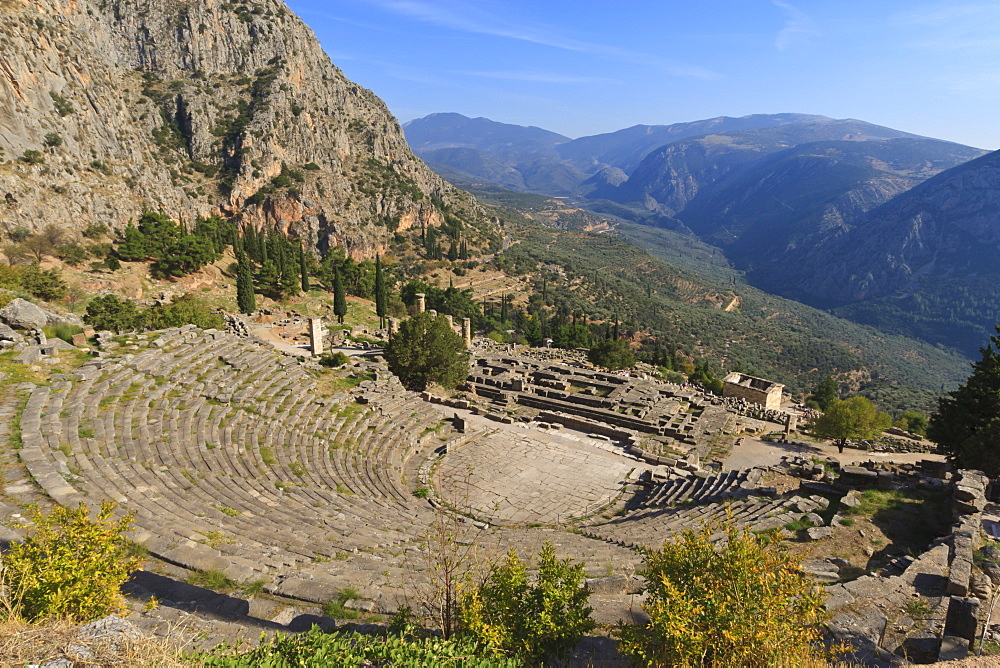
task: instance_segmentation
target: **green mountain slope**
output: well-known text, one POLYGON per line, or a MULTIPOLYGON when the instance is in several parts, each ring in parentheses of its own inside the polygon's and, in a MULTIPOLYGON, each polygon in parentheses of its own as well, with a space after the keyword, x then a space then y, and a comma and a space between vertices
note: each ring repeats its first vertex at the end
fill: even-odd
MULTIPOLYGON (((711 248, 679 235, 669 235, 673 242, 659 243, 660 235, 641 236, 642 226, 618 223, 631 240, 647 245, 650 252, 606 234, 547 228, 524 218, 541 219, 545 201, 535 196, 521 214, 506 214, 506 229, 517 241, 500 258, 510 271, 548 276, 549 302, 587 313, 588 317, 612 321, 617 317, 637 341, 647 336, 698 359, 706 358, 720 371, 737 369, 783 382, 794 393, 806 392, 828 373, 838 377, 845 388, 867 394, 889 410, 932 410, 937 393, 960 382, 967 372, 967 360, 957 354, 900 336, 888 335, 795 302, 770 295, 740 282, 721 258, 713 259, 711 248), (710 267, 719 280, 710 280, 666 261, 693 250, 696 259, 685 259, 689 266, 710 267)), ((506 206, 517 204, 516 196, 504 195, 506 206)))

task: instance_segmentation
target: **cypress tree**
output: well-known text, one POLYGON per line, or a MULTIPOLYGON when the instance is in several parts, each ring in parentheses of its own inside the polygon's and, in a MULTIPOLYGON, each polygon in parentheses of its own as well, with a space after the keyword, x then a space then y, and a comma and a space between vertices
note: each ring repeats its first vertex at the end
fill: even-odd
POLYGON ((375 291, 376 313, 380 320, 380 327, 384 327, 387 314, 387 306, 388 296, 386 288, 380 256, 376 254, 375 273, 375 291))
POLYGON ((334 287, 334 313, 338 318, 339 324, 343 324, 347 311, 347 305, 344 285, 339 268, 334 270, 333 289, 334 287))
POLYGON ((245 253, 240 253, 238 265, 237 284, 237 302, 240 312, 247 314, 253 313, 256 309, 256 305, 251 267, 249 259, 245 253))
POLYGON ((304 243, 300 242, 299 251, 299 269, 301 281, 301 288, 304 293, 309 292, 309 282, 306 258, 304 250, 304 243))

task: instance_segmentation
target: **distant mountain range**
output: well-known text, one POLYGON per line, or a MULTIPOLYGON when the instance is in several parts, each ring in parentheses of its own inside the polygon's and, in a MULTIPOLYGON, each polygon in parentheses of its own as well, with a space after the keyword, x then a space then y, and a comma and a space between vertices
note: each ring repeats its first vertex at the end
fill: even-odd
POLYGON ((694 235, 723 250, 730 262, 753 284, 773 293, 836 310, 842 315, 898 333, 908 333, 974 355, 1000 316, 993 294, 1000 242, 1000 154, 891 129, 857 120, 798 114, 753 115, 740 118, 725 117, 671 125, 636 126, 611 133, 573 139, 535 127, 527 128, 453 114, 435 114, 403 125, 413 151, 443 176, 456 182, 569 197, 591 210, 694 235))

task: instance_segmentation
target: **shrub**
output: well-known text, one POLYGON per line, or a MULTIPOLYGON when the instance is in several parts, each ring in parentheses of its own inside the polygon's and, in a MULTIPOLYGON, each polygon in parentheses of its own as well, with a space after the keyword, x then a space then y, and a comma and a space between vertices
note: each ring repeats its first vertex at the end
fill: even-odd
POLYGON ((589 592, 583 585, 583 564, 557 559, 552 545, 546 541, 539 553, 538 574, 533 583, 529 582, 526 565, 512 548, 503 562, 492 567, 483 584, 462 592, 460 619, 466 630, 499 655, 506 654, 530 663, 536 663, 551 655, 560 655, 577 643, 595 624, 590 618, 591 609, 587 604, 589 592))
POLYGON ((123 535, 134 519, 134 511, 114 520, 116 505, 113 501, 105 501, 93 519, 86 505, 81 503, 76 509, 56 507, 47 515, 36 506, 30 506, 28 513, 34 529, 23 542, 13 543, 4 559, 5 574, 12 596, 13 611, 27 619, 66 618, 88 621, 121 609, 124 602, 119 588, 143 560, 129 555, 129 544, 123 535))
POLYGON ((398 635, 365 635, 357 633, 326 634, 316 626, 309 631, 298 635, 285 636, 279 633, 273 640, 263 643, 257 648, 241 654, 226 654, 227 648, 218 648, 211 653, 197 656, 198 662, 206 666, 245 667, 269 666, 273 668, 380 665, 409 666, 461 666, 465 668, 514 668, 520 664, 513 659, 500 659, 484 656, 482 650, 473 640, 465 638, 447 640, 433 637, 421 638, 405 638, 398 635))
POLYGON ((619 626, 619 650, 642 665, 751 667, 769 665, 802 665, 815 654, 813 643, 819 638, 819 624, 823 619, 823 594, 792 557, 781 552, 777 533, 758 536, 732 525, 725 526, 726 542, 720 547, 710 540, 720 526, 708 524, 697 531, 689 530, 665 543, 660 550, 647 550, 645 576, 647 600, 643 608, 650 618, 644 626, 619 626))
POLYGON ((87 225, 87 226, 82 233, 82 236, 88 239, 97 240, 107 237, 109 233, 109 229, 106 225, 99 223, 92 223, 87 225))
POLYGON ((26 149, 22 155, 21 160, 26 163, 32 165, 41 164, 45 162, 41 152, 33 149, 26 149))
POLYGON ((36 263, 24 268, 21 273, 21 286, 32 295, 41 299, 50 301, 59 299, 67 295, 68 288, 59 271, 54 268, 42 271, 36 263))
POLYGON ((350 363, 350 358, 342 352, 338 352, 326 355, 320 358, 319 363, 323 366, 333 368, 338 368, 350 363))

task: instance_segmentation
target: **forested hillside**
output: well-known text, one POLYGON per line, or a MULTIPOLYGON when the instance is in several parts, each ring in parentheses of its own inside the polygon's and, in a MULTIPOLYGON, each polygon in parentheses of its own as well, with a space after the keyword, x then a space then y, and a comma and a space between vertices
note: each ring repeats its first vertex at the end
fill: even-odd
MULTIPOLYGON (((509 273, 531 277, 537 295, 545 291, 541 303, 551 310, 578 313, 606 322, 620 321, 623 332, 649 357, 658 349, 675 350, 693 362, 707 360, 716 373, 736 369, 784 382, 794 394, 810 390, 828 374, 837 377, 845 388, 868 395, 890 410, 931 410, 942 386, 952 387, 964 377, 966 359, 907 337, 889 335, 792 301, 769 295, 736 280, 732 271, 703 251, 698 263, 714 267, 720 280, 711 280, 667 262, 676 258, 677 247, 652 244, 649 239, 632 239, 647 246, 652 254, 610 235, 548 228, 515 214, 508 216, 507 229, 518 241, 496 259, 509 273)), ((539 218, 542 202, 534 198, 526 207, 528 216, 539 218)), ((508 205, 517 198, 506 196, 508 205)))

